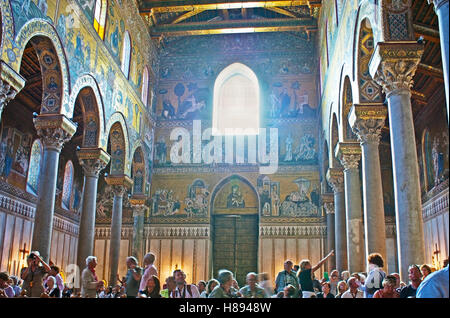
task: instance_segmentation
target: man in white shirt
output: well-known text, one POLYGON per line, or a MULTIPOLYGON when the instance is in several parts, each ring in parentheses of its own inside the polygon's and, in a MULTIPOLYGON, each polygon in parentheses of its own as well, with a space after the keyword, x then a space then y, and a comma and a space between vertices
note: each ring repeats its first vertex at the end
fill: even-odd
POLYGON ((185 273, 180 269, 178 269, 173 272, 173 276, 175 277, 176 285, 177 285, 176 289, 172 292, 171 298, 200 298, 200 295, 197 287, 193 284, 186 284, 186 280, 185 282, 186 277, 185 273))
POLYGON ((155 266, 153 264, 155 260, 155 256, 154 254, 150 252, 145 255, 143 261, 145 269, 143 274, 141 280, 139 287, 139 291, 147 289, 146 288, 148 279, 153 275, 154 276, 158 276, 157 270, 155 266))
POLYGON ((348 281, 349 289, 350 290, 348 290, 342 294, 341 298, 364 298, 364 293, 360 290, 359 289, 360 285, 358 280, 354 277, 350 277, 348 281))

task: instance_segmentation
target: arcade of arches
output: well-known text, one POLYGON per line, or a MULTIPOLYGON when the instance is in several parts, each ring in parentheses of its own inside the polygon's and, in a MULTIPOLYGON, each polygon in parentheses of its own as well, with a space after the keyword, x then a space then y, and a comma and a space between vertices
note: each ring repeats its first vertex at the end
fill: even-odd
POLYGON ((333 269, 365 272, 368 253, 379 252, 385 257, 387 272, 399 272, 406 282, 409 264, 428 264, 440 269, 449 252, 448 50, 448 0, 391 0, 275 1, 262 5, 221 8, 204 5, 192 11, 165 1, 6 0, 1 2, 0 57, 0 270, 18 276, 29 252, 36 250, 67 273, 72 263, 84 268, 87 255, 98 257, 97 276, 111 283, 126 273, 125 256, 134 255, 140 260, 149 250, 157 256, 155 264, 162 280, 179 267, 185 270, 188 283, 213 278, 222 267, 232 271, 242 285, 247 271, 267 272, 273 281, 286 259, 318 261, 334 248, 335 254, 317 274, 333 269), (235 127, 234 134, 223 131, 235 127))

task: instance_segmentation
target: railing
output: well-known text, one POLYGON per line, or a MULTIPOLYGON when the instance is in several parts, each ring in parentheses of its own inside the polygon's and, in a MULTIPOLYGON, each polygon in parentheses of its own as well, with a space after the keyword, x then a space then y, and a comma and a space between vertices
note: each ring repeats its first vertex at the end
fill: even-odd
MULTIPOLYGON (((436 193, 436 191, 433 192, 434 196, 429 196, 427 200, 422 204, 422 212, 423 220, 426 221, 438 215, 449 211, 449 196, 448 179, 446 182, 446 187, 440 187, 440 192, 436 193)), ((444 185, 445 186, 445 182, 444 185)))

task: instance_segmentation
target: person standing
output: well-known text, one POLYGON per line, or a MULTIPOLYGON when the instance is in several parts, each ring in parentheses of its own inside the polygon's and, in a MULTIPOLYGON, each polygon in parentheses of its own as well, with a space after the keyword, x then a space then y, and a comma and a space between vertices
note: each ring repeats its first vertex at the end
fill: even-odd
POLYGON ((409 285, 402 288, 400 292, 400 298, 415 298, 416 296, 416 292, 418 288, 422 281, 422 274, 419 267, 416 265, 411 265, 408 272, 408 276, 410 280, 410 284, 409 285))
POLYGON ((313 282, 313 273, 319 269, 328 258, 335 254, 333 249, 332 251, 314 266, 312 266, 310 260, 302 260, 300 263, 300 270, 298 274, 297 274, 301 289, 303 294, 303 298, 309 298, 313 295, 315 295, 314 291, 313 282))
POLYGON ((20 275, 23 282, 22 290, 26 290, 26 297, 40 297, 44 290, 43 281, 48 272, 51 270, 50 266, 41 259, 39 251, 32 251, 28 257, 27 260, 28 267, 23 268, 20 275), (39 265, 42 263, 42 266, 39 265))
POLYGON ((279 292, 283 292, 285 287, 288 285, 291 285, 295 287, 298 292, 299 288, 299 282, 297 278, 297 273, 292 269, 293 267, 293 262, 290 260, 286 260, 284 263, 284 270, 278 273, 278 274, 275 281, 275 295, 279 292))
POLYGON ((213 291, 209 294, 208 298, 237 298, 238 296, 238 291, 234 288, 232 287, 233 281, 233 273, 227 270, 220 270, 218 276, 219 285, 214 288, 213 291))
POLYGON ((417 289, 416 298, 449 298, 449 268, 447 263, 446 267, 429 275, 425 278, 417 289))
POLYGON ((249 272, 246 277, 247 285, 243 287, 239 291, 243 298, 264 298, 266 297, 265 290, 258 285, 257 282, 257 274, 253 272, 249 272))
MULTIPOLYGON (((384 265, 384 261, 381 255, 377 253, 373 253, 368 256, 369 271, 366 279, 364 284, 362 288, 364 292, 364 298, 372 298, 376 291, 383 288, 382 284, 386 276, 386 274, 382 269, 384 265)), ((395 276, 393 276, 395 280, 394 282, 394 286, 397 284, 395 276)))
POLYGON ((142 274, 142 268, 138 266, 138 261, 134 256, 129 256, 126 260, 126 264, 128 269, 127 273, 125 277, 125 293, 128 298, 136 298, 138 295, 142 274))
POLYGON ((174 279, 175 277, 176 286, 175 290, 172 292, 173 296, 172 298, 200 298, 200 295, 197 288, 194 284, 187 284, 185 278, 186 280, 186 276, 185 273, 180 269, 178 269, 173 272, 174 279))
POLYGON ((399 298, 399 294, 398 293, 395 289, 396 281, 397 280, 395 276, 389 275, 383 280, 382 284, 383 288, 378 290, 374 293, 373 298, 399 298))
POLYGON ((150 252, 145 255, 143 259, 144 267, 144 272, 141 279, 139 287, 139 290, 143 290, 145 289, 147 285, 147 281, 152 275, 157 277, 158 273, 156 267, 154 266, 155 256, 154 254, 150 252))
POLYGON ((86 298, 97 298, 97 288, 100 283, 95 272, 95 268, 97 265, 97 258, 94 256, 88 256, 86 259, 86 268, 82 271, 81 280, 81 297, 86 298))
POLYGON ((360 285, 359 280, 355 277, 350 277, 348 280, 348 284, 349 288, 347 291, 342 294, 341 298, 364 298, 364 293, 359 289, 360 285))

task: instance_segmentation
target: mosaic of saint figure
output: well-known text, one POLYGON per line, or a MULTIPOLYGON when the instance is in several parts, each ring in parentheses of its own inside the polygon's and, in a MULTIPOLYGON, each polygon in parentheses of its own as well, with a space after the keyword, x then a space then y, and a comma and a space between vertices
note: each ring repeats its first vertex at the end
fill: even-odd
POLYGON ((227 208, 244 208, 245 206, 245 202, 241 193, 238 185, 233 185, 231 189, 231 193, 228 195, 227 200, 227 208))

